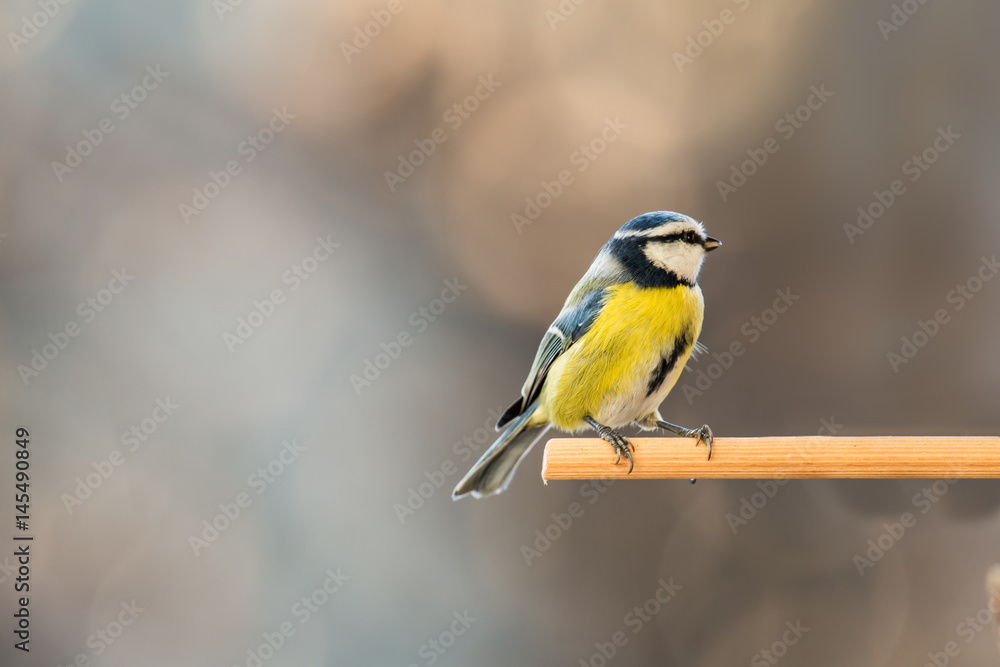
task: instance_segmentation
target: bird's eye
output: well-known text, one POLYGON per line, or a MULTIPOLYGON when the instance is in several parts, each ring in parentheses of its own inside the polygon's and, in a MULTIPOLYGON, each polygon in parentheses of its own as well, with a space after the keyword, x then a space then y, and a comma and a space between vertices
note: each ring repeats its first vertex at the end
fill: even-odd
POLYGON ((695 243, 695 235, 693 231, 686 231, 683 236, 683 240, 688 243, 695 243))

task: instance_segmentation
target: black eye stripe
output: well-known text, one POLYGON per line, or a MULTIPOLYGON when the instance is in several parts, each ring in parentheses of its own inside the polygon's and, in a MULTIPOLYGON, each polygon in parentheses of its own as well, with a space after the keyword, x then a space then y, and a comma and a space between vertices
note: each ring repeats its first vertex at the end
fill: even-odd
POLYGON ((693 243, 704 246, 704 239, 695 233, 691 232, 680 232, 682 233, 677 233, 659 236, 646 237, 648 243, 650 241, 664 242, 683 241, 693 243), (689 233, 694 234, 694 239, 691 241, 685 241, 684 236, 689 233))

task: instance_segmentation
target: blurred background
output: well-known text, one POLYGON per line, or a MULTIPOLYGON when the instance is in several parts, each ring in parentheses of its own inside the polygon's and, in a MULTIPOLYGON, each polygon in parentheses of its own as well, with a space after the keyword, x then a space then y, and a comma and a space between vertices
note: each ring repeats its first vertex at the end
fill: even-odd
POLYGON ((992 2, 670 2, 214 1, 11 0, 0 7, 0 332, 4 515, 11 517, 16 426, 31 432, 31 653, 13 649, 14 557, 0 558, 5 665, 602 665, 927 664, 986 665, 998 660, 984 576, 1000 555, 1000 484, 984 481, 662 481, 540 483, 540 448, 529 456, 506 494, 452 503, 449 491, 492 439, 495 416, 516 397, 541 335, 602 244, 625 220, 650 210, 676 210, 694 217, 725 244, 702 270, 707 354, 693 362, 661 409, 668 420, 690 426, 709 423, 718 435, 997 434, 1000 385, 1000 280, 992 281, 1000 238, 999 5, 992 2), (894 526, 907 511, 916 521, 901 537, 894 526), (772 309, 781 290, 793 304, 781 315, 772 309), (747 351, 723 364, 735 341, 747 351))

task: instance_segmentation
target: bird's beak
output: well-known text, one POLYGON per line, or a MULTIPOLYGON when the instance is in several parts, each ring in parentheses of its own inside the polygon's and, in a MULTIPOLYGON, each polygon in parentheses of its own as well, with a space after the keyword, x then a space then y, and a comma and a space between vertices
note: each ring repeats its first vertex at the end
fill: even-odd
POLYGON ((721 241, 709 236, 705 240, 704 247, 706 252, 710 251, 717 248, 722 245, 721 241))

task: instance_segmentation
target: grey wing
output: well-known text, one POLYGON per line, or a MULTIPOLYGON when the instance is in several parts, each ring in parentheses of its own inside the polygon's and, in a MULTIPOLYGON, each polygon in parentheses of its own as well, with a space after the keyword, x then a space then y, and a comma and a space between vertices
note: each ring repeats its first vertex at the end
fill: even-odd
POLYGON ((587 293, 573 305, 564 308, 543 337, 520 397, 501 416, 496 426, 498 430, 517 417, 538 397, 552 363, 588 331, 603 308, 607 288, 598 288, 587 293))

